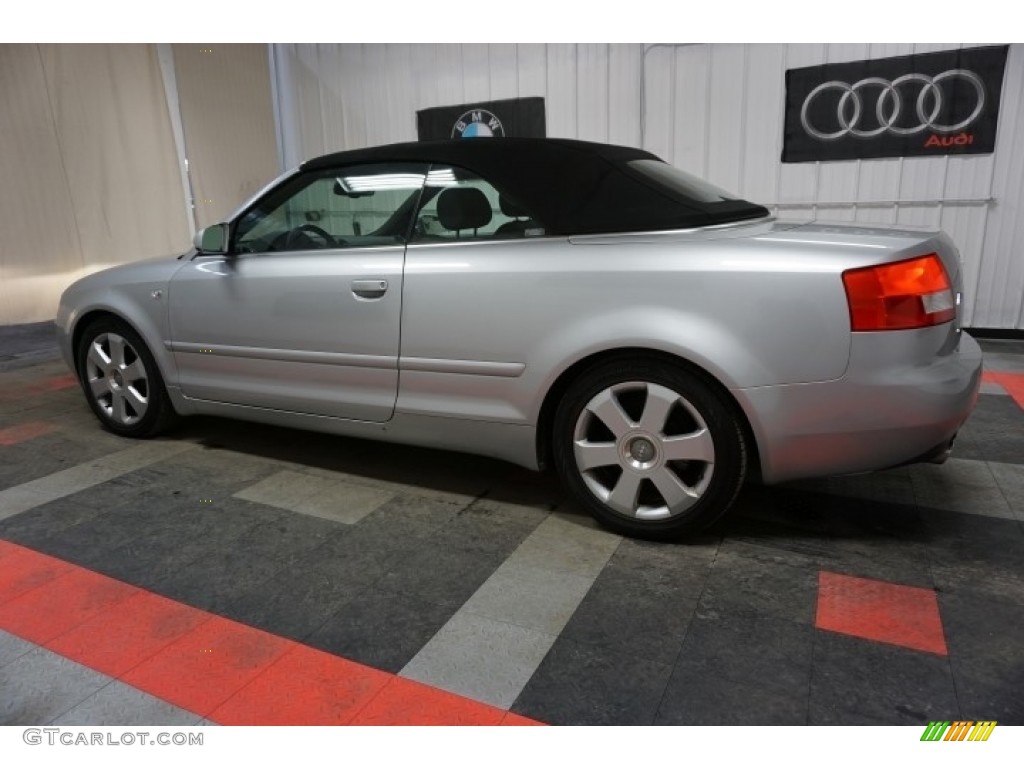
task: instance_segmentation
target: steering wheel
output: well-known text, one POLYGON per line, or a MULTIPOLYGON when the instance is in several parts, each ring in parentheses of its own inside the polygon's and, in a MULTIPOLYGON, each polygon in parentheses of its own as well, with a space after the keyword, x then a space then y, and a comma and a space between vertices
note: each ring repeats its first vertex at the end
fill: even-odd
POLYGON ((321 238, 328 247, 335 247, 340 244, 332 235, 317 225, 310 223, 305 223, 296 228, 292 229, 288 234, 289 242, 295 233, 311 233, 321 238))

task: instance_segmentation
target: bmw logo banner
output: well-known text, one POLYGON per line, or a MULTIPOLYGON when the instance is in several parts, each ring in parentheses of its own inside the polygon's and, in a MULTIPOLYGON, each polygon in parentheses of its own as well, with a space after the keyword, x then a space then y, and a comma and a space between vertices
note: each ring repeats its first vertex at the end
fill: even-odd
POLYGON ((491 137, 545 137, 546 131, 544 97, 528 97, 493 101, 485 101, 459 105, 425 109, 417 112, 418 140, 491 137))
POLYGON ((911 156, 991 153, 994 149, 999 104, 1008 46, 989 46, 816 66, 787 70, 783 162, 799 162, 911 156))

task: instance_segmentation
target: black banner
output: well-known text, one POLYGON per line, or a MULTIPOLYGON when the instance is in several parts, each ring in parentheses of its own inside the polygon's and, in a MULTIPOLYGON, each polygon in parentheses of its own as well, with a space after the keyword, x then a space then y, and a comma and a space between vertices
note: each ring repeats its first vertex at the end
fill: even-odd
POLYGON ((546 123, 544 97, 523 98, 478 102, 454 106, 425 109, 417 112, 418 140, 481 137, 544 137, 546 133, 546 123))
POLYGON ((792 69, 786 71, 786 102, 782 161, 793 162, 930 155, 991 153, 994 149, 999 104, 1008 46, 990 46, 792 69))

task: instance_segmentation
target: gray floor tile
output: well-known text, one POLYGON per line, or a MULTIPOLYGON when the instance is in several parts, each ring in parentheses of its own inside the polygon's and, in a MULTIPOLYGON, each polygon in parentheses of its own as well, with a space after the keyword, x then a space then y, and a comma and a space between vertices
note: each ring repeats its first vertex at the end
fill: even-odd
POLYGON ((10 633, 0 630, 0 668, 3 667, 36 648, 34 644, 24 640, 10 633))
POLYGON ((520 561, 510 560, 501 566, 469 599, 459 611, 555 635, 561 631, 591 587, 593 580, 586 577, 524 565, 520 561))
POLYGON ((133 725, 184 726, 196 725, 201 719, 200 715, 184 710, 160 699, 116 680, 112 681, 104 687, 52 721, 51 725, 62 726, 129 726, 133 725))
POLYGON ((402 676, 503 708, 509 708, 529 680, 555 640, 554 635, 461 612, 453 617, 401 671, 402 676))
POLYGON ((41 725, 51 721, 98 691, 110 682, 110 678, 41 648, 37 648, 0 668, 0 725, 41 725))
POLYGON ((584 577, 595 578, 622 541, 620 536, 579 523, 576 518, 555 513, 545 519, 510 557, 518 565, 560 571, 584 577))
POLYGON ((293 510, 301 502, 332 487, 336 481, 307 473, 284 470, 276 473, 247 488, 237 492, 234 496, 246 500, 286 509, 293 510))

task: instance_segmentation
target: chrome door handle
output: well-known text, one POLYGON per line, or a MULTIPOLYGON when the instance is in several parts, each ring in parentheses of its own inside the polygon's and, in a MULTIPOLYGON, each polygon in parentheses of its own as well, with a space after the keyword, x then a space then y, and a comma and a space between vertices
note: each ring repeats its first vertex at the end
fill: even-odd
POLYGON ((374 299, 382 297, 387 292, 388 284, 386 280, 378 279, 370 279, 366 280, 356 280, 352 281, 352 291, 355 296, 365 299, 374 299))

